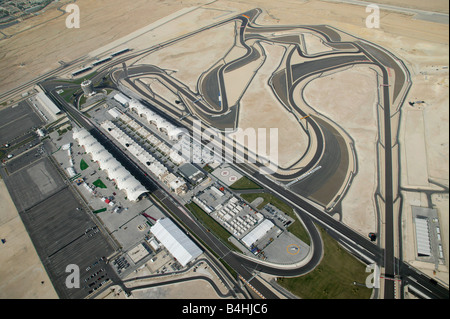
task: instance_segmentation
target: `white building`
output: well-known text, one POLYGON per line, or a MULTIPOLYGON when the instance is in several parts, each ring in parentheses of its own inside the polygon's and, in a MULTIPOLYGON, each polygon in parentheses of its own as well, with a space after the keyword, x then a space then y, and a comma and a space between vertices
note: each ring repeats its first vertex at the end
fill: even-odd
POLYGON ((266 219, 262 222, 244 237, 242 238, 242 242, 249 248, 258 240, 262 238, 265 234, 275 226, 270 220, 266 219))
POLYGON ((172 173, 171 173, 164 177, 163 181, 171 190, 173 192, 177 194, 183 194, 186 192, 187 188, 186 182, 182 179, 177 177, 177 176, 172 173))
POLYGON ((84 147, 85 151, 91 155, 92 159, 98 163, 101 169, 105 170, 107 173, 109 178, 115 181, 118 188, 125 192, 129 200, 136 201, 140 196, 149 191, 138 181, 106 150, 89 132, 84 129, 73 131, 73 138, 78 141, 79 144, 84 147))
POLYGON ((88 97, 95 94, 94 87, 92 81, 88 80, 86 80, 81 83, 81 87, 83 91, 85 96, 88 97))
POLYGON ((168 174, 168 170, 165 165, 160 162, 144 149, 129 136, 125 133, 111 121, 106 121, 101 124, 101 127, 107 131, 115 140, 123 146, 144 165, 149 169, 152 174, 153 174, 161 180, 168 174))
POLYGON ((125 106, 129 105, 127 104, 132 100, 130 99, 124 95, 120 93, 116 93, 118 94, 115 94, 113 98, 118 102, 124 106, 125 106))
POLYGON ((61 114, 61 110, 56 106, 44 92, 41 92, 36 95, 36 98, 40 105, 44 107, 50 114, 56 118, 57 115, 61 114))
POLYGON ((151 231, 159 242, 164 246, 165 246, 170 253, 183 267, 203 253, 202 250, 184 233, 168 218, 162 218, 157 221, 155 225, 150 228, 151 231))
POLYGON ((420 217, 416 216, 415 220, 416 236, 417 248, 417 252, 419 256, 430 256, 432 255, 431 248, 431 244, 429 227, 428 218, 420 217))
POLYGON ((137 112, 140 117, 145 117, 148 122, 155 125, 158 129, 158 130, 167 134, 170 140, 177 140, 183 135, 183 131, 178 127, 172 124, 168 121, 155 112, 154 112, 139 102, 133 99, 129 104, 129 108, 137 112))

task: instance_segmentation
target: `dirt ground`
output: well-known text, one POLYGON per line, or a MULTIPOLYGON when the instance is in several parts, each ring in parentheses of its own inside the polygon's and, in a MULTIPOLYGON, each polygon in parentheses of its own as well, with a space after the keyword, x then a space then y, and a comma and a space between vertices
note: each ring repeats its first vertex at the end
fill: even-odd
POLYGON ((61 16, 59 11, 49 9, 39 15, 20 24, 14 30, 4 29, 4 33, 9 35, 18 32, 17 28, 26 29, 26 24, 38 26, 6 39, 0 40, 0 70, 3 75, 0 81, 0 91, 4 92, 60 66, 58 60, 69 62, 85 55, 98 48, 106 45, 185 7, 180 1, 170 0, 148 0, 126 1, 126 6, 122 0, 79 0, 75 3, 80 7, 80 28, 67 29, 65 21, 68 14, 61 16))
MULTIPOLYGON (((231 296, 221 297, 208 281, 200 279, 182 282, 156 287, 138 289, 133 291, 131 296, 126 297, 119 287, 112 286, 96 298, 98 299, 122 299, 126 298, 137 299, 222 299, 228 299, 232 298, 231 296)), ((154 269, 149 261, 147 264, 131 274, 125 279, 130 280, 126 285, 129 288, 131 288, 153 284, 167 280, 171 280, 187 278, 192 278, 192 276, 203 276, 211 279, 222 294, 229 294, 225 286, 210 267, 198 266, 194 272, 193 267, 185 273, 176 275, 172 275, 167 278, 139 279, 154 274, 154 269)))
POLYGON ((13 203, 8 191, 3 180, 0 179, 0 238, 6 240, 5 244, 0 244, 0 299, 49 299, 58 298, 56 293, 44 267, 41 262, 36 252, 32 242, 13 203))
MULTIPOLYGON (((180 20, 174 20, 170 28, 160 28, 144 41, 128 42, 138 48, 147 47, 220 19, 257 7, 263 8, 264 12, 256 21, 260 24, 312 25, 327 24, 382 46, 404 61, 411 74, 412 84, 407 101, 423 100, 427 103, 409 108, 407 102, 402 114, 400 130, 401 144, 401 186, 412 186, 409 181, 425 184, 426 175, 414 176, 421 167, 404 162, 405 155, 409 152, 409 157, 421 156, 419 160, 424 161, 423 153, 418 155, 409 146, 420 147, 426 151, 427 176, 449 187, 449 177, 448 168, 448 110, 448 74, 449 36, 448 25, 413 19, 411 15, 381 10, 380 29, 369 29, 365 27, 366 12, 364 7, 317 0, 305 1, 283 0, 274 2, 269 0, 239 1, 219 0, 206 5, 207 1, 143 0, 128 1, 116 0, 77 0, 81 14, 81 29, 66 29, 65 24, 66 15, 60 16, 61 12, 50 9, 36 17, 1 32, 12 37, 0 39, 0 93, 6 92, 59 66, 58 61, 71 61, 95 51, 179 10, 204 5, 208 10, 193 12, 193 16, 184 15, 180 20), (423 123, 413 135, 407 135, 407 124, 422 120, 421 115, 423 123), (411 118, 408 112, 419 112, 411 118), (414 144, 417 137, 421 145, 414 144), (27 30, 31 26, 37 26, 27 30)), ((45 296, 54 297, 54 291, 37 260, 33 263, 23 263, 24 255, 10 252, 5 257, 11 263, 38 267, 26 268, 28 272, 37 271, 38 283, 30 289, 25 277, 17 275, 0 276, 9 280, 2 280, 0 292, 4 292, 3 285, 14 287, 13 282, 19 283, 16 288, 7 288, 12 296, 45 296)), ((343 220, 362 232, 366 232, 373 224, 373 203, 353 201, 354 196, 351 189, 343 204, 348 207, 343 220)), ((364 141, 370 141, 373 137, 373 123, 368 127, 354 125, 361 120, 360 103, 370 103, 361 99, 349 106, 347 112, 357 114, 354 121, 346 121, 344 114, 340 114, 343 127, 361 140, 359 158, 375 158, 371 152, 371 144, 364 145, 364 141)), ((439 12, 448 12, 448 2, 441 0, 428 1, 410 0, 381 0, 369 2, 402 5, 439 12)), ((19 218, 11 214, 1 219, 2 236, 13 234, 25 242, 28 237, 19 218)), ((440 198, 437 205, 442 222, 448 226, 448 196, 440 198)), ((353 78, 343 79, 341 85, 357 85, 357 78, 365 83, 372 80, 354 72, 353 78)), ((363 187, 366 179, 373 180, 373 167, 368 165, 369 169, 354 181, 363 187)), ((447 230, 444 240, 444 250, 448 264, 449 248, 447 230)), ((406 214, 410 206, 417 202, 410 195, 404 205, 406 214)), ((444 266, 440 272, 448 284, 448 267, 444 266)), ((406 251, 405 260, 414 260, 413 253, 406 251)), ((279 122, 266 124, 272 127, 282 127, 279 122)), ((251 115, 251 109, 246 104, 244 112, 251 115)), ((1 216, 11 208, 1 207, 1 216)), ((373 187, 370 182, 368 187, 364 188, 369 194, 373 187)), ((195 69, 195 65, 189 62, 190 72, 195 69)), ((12 270, 0 268, 9 275, 12 270)), ((373 111, 364 115, 373 117, 373 111)), ((29 245, 30 257, 34 253, 29 245)), ((322 112, 332 112, 324 107, 322 112)), ((333 81, 329 78, 318 81, 333 81)), ((211 56, 209 62, 217 57, 211 56)), ((312 100, 321 98, 312 96, 312 100)), ((422 186, 436 187, 430 184, 422 186)), ((404 246, 414 243, 406 242, 404 246)), ((407 241, 414 239, 407 237, 407 241)))
POLYGON ((369 0, 361 0, 370 3, 386 4, 387 5, 399 6, 414 9, 429 11, 443 13, 449 13, 449 2, 445 0, 424 1, 420 0, 375 0, 377 1, 369 0))
POLYGON ((376 144, 378 129, 376 109, 377 97, 377 83, 375 71, 368 67, 358 66, 340 72, 330 74, 313 80, 305 87, 304 96, 309 105, 345 129, 354 141, 357 155, 358 172, 353 181, 351 186, 342 203, 343 222, 355 230, 363 234, 375 230, 377 220, 373 193, 374 194, 377 183, 376 144), (335 92, 335 94, 321 94, 325 86, 329 92, 335 92))

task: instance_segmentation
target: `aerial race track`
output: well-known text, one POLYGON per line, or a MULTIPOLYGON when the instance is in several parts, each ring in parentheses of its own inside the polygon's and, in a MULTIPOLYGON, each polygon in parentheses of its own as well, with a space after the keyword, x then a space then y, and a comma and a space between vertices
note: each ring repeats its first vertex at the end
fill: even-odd
MULTIPOLYGON (((246 156, 255 160, 237 166, 253 178, 264 183, 293 202, 302 204, 310 213, 361 245, 376 259, 384 263, 386 275, 394 275, 398 272, 393 252, 393 229, 394 202, 401 200, 398 189, 398 172, 393 167, 392 160, 398 160, 397 134, 400 108, 411 85, 409 73, 403 62, 379 46, 355 37, 327 25, 309 26, 259 26, 255 21, 262 11, 257 8, 216 23, 150 48, 136 52, 102 66, 102 71, 107 71, 116 87, 177 125, 192 133, 194 121, 201 120, 203 130, 212 128, 222 132, 230 128, 237 129, 240 107, 239 100, 230 103, 227 91, 226 74, 240 70, 251 64, 261 64, 267 57, 261 43, 277 43, 286 47, 286 52, 267 84, 280 104, 289 111, 309 138, 309 144, 305 154, 300 154, 297 160, 288 167, 278 166, 275 173, 263 175, 265 164, 258 161, 258 155, 244 146, 235 146, 243 148, 246 156), (320 210, 304 201, 310 194, 323 191, 321 200, 316 203, 329 211, 344 197, 357 171, 357 158, 352 139, 339 125, 310 107, 303 98, 303 89, 310 79, 326 72, 336 72, 355 65, 368 65, 378 73, 378 122, 379 132, 377 141, 379 182, 374 196, 385 217, 386 248, 381 249, 320 210), (151 54, 180 41, 190 41, 191 37, 209 29, 213 29, 229 23, 235 24, 235 46, 245 49, 245 53, 232 59, 225 57, 199 75, 196 91, 191 89, 168 71, 155 65, 133 63, 125 64, 129 60, 151 54), (171 91, 176 93, 183 104, 176 107, 136 83, 140 77, 149 77, 157 79, 171 91), (312 54, 307 51, 303 35, 306 32, 315 34, 329 50, 312 54)), ((311 253, 303 263, 294 265, 279 265, 245 257, 237 253, 225 254, 228 263, 238 268, 256 269, 279 276, 298 276, 311 271, 321 260, 323 247, 319 234, 309 214, 298 212, 311 238, 311 253)), ((58 82, 52 81, 41 85, 51 94, 58 82)), ((242 97, 252 78, 242 88, 242 97)))
MULTIPOLYGON (((225 77, 228 72, 236 72, 257 61, 255 70, 255 74, 267 56, 259 43, 264 42, 281 44, 287 46, 285 56, 267 84, 281 105, 289 111, 310 139, 305 154, 299 152, 298 159, 287 167, 277 166, 276 172, 271 172, 270 177, 294 192, 306 197, 314 193, 320 193, 318 204, 331 208, 339 202, 343 197, 357 171, 357 156, 352 138, 339 125, 310 107, 304 100, 300 101, 298 97, 303 97, 303 89, 310 79, 324 73, 342 70, 355 65, 367 65, 378 71, 380 110, 392 110, 384 115, 390 117, 398 111, 410 86, 409 74, 402 62, 383 49, 366 41, 354 37, 326 25, 312 26, 260 26, 254 22, 262 10, 254 9, 232 18, 222 21, 209 27, 214 28, 230 23, 235 23, 236 32, 235 47, 244 48, 246 53, 232 60, 226 56, 199 76, 196 92, 161 68, 155 65, 131 64, 124 70, 117 67, 112 73, 112 78, 118 86, 138 94, 142 102, 170 117, 189 130, 192 130, 194 120, 200 120, 204 129, 213 128, 222 131, 232 128, 236 130, 239 117, 239 101, 228 102, 227 87, 225 77), (135 83, 143 76, 155 78, 173 92, 177 93, 185 106, 184 110, 171 106, 150 91, 135 83), (303 36, 305 32, 312 33, 320 37, 329 50, 308 55, 303 36), (299 63, 295 56, 301 57, 304 62, 299 63)), ((235 146, 243 149, 242 153, 249 159, 247 165, 262 172, 266 165, 260 162, 260 154, 256 154, 244 146, 235 146)), ((385 132, 380 131, 380 145, 385 145, 385 132)), ((380 116, 379 127, 383 129, 384 121, 380 116)), ((242 89, 242 96, 251 80, 242 89)), ((333 94, 325 89, 323 94, 333 94)), ((233 48, 225 55, 232 55, 233 48)), ((224 144, 224 153, 229 145, 224 144)), ((191 40, 183 37, 177 40, 191 40)))

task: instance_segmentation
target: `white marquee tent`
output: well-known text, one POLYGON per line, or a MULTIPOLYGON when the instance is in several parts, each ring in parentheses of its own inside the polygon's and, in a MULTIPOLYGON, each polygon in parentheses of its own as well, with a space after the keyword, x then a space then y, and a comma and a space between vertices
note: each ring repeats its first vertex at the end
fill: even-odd
POLYGON ((270 220, 266 219, 262 222, 244 237, 242 238, 242 242, 248 247, 250 248, 252 244, 253 244, 259 239, 263 237, 274 225, 270 220))
POLYGON ((168 250, 177 260, 183 267, 188 263, 199 256, 203 252, 193 241, 189 239, 187 235, 180 230, 169 218, 160 218, 156 223, 150 230, 161 244, 165 246, 168 250))
POLYGON ((132 100, 129 105, 129 109, 134 109, 141 117, 144 115, 149 123, 155 124, 160 131, 165 131, 171 140, 177 140, 184 132, 178 127, 172 124, 165 119, 159 115, 135 100, 132 100))
POLYGON ((73 131, 73 138, 78 141, 79 144, 83 146, 86 152, 90 154, 93 160, 99 163, 100 168, 106 171, 109 178, 115 180, 118 188, 126 192, 128 199, 132 201, 136 200, 144 193, 149 191, 137 180, 105 149, 89 132, 84 129, 73 131))

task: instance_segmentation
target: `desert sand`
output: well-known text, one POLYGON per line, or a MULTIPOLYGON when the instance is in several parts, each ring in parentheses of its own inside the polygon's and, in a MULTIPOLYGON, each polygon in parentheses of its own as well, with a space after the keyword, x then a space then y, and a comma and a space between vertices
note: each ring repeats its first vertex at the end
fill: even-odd
POLYGON ((369 3, 384 4, 388 5, 399 6, 408 8, 421 10, 442 13, 449 13, 449 2, 444 0, 434 0, 430 1, 414 0, 374 0, 376 1, 370 0, 361 0, 369 3))
POLYGON ((376 189, 377 181, 376 148, 378 129, 376 110, 377 96, 377 83, 375 71, 369 67, 358 66, 340 72, 329 74, 313 80, 305 87, 304 96, 309 105, 318 110, 332 121, 345 128, 346 132, 353 138, 357 154, 358 165, 358 171, 347 194, 342 202, 343 222, 362 234, 367 233, 376 229, 376 209, 373 195, 376 189), (327 87, 327 92, 337 92, 334 94, 322 94, 323 87, 327 87), (358 112, 354 113, 356 108, 358 112))
POLYGON ((33 244, 25 228, 14 204, 5 185, 4 181, 0 178, 0 237, 6 240, 5 244, 0 244, 0 299, 49 299, 58 298, 56 293, 44 267, 39 258, 36 252, 33 244))

